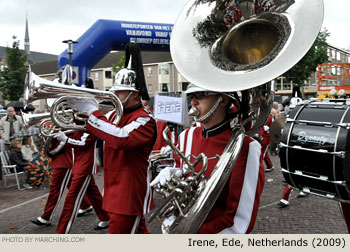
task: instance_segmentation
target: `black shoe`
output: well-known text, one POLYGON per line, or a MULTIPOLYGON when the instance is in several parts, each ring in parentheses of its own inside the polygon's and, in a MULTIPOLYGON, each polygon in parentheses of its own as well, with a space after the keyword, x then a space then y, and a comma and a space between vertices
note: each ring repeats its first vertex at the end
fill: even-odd
POLYGON ((302 190, 297 196, 297 198, 300 198, 308 196, 308 194, 303 192, 302 190))
POLYGON ((45 222, 47 223, 42 222, 38 219, 34 219, 36 220, 29 220, 34 224, 35 224, 39 226, 49 226, 52 224, 49 222, 45 222))
POLYGON ((266 172, 270 172, 274 170, 274 167, 270 168, 266 168, 265 171, 266 172))
POLYGON ((96 227, 94 227, 94 230, 100 230, 109 228, 109 221, 103 222, 104 221, 100 221, 96 227))
POLYGON ((289 206, 289 204, 284 203, 280 201, 278 204, 278 208, 285 208, 289 206))
POLYGON ((81 217, 90 212, 92 212, 93 209, 91 205, 89 208, 82 210, 83 209, 79 209, 77 216, 77 217, 81 217))

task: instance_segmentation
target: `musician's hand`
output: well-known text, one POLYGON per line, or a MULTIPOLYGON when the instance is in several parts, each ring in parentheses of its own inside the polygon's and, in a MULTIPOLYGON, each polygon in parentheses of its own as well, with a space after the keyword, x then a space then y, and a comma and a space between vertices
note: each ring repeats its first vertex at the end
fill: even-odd
POLYGON ((71 108, 77 111, 84 112, 88 114, 92 114, 94 111, 98 110, 98 105, 95 100, 76 100, 74 101, 69 101, 71 108))
POLYGON ((162 186, 163 186, 168 182, 170 181, 172 176, 174 175, 177 177, 181 177, 183 176, 183 172, 182 169, 178 168, 167 167, 165 168, 159 172, 158 176, 150 183, 150 186, 153 186, 159 184, 162 186))
POLYGON ((170 216, 164 219, 162 223, 161 228, 163 234, 168 234, 169 232, 168 228, 169 230, 169 228, 173 223, 176 219, 177 218, 173 215, 170 216))
POLYGON ((165 154, 172 151, 171 147, 168 145, 166 146, 161 148, 160 151, 161 154, 165 154))
POLYGON ((269 127, 265 125, 263 126, 264 128, 264 132, 265 130, 268 134, 269 130, 269 127))
POLYGON ((65 134, 64 132, 60 131, 53 137, 55 138, 59 141, 61 142, 65 142, 69 139, 68 138, 65 134))

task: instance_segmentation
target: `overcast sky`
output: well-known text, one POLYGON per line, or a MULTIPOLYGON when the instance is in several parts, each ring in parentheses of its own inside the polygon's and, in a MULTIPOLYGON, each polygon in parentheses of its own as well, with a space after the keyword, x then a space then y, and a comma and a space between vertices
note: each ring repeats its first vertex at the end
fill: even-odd
MULTIPOLYGON (((62 41, 68 39, 77 40, 97 19, 104 19, 162 23, 168 23, 173 24, 182 8, 188 0, 59 0, 55 1, 51 0, 0 0, 0 46, 4 46, 11 45, 13 34, 20 40, 20 47, 24 49, 25 18, 28 11, 30 46, 31 51, 59 54, 68 47, 62 41)), ((343 48, 350 48, 350 34, 349 30, 350 24, 350 0, 324 0, 325 6, 325 13, 323 25, 331 32, 331 37, 327 40, 331 44, 343 48)))

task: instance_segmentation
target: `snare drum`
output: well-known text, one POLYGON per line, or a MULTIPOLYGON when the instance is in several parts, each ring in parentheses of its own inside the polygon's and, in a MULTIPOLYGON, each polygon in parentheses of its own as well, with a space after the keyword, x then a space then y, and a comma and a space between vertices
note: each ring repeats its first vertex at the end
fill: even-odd
POLYGON ((283 176, 288 184, 297 189, 313 194, 345 202, 350 202, 350 114, 350 100, 335 100, 324 102, 311 102, 296 106, 287 119, 281 138, 281 144, 280 157, 283 176))

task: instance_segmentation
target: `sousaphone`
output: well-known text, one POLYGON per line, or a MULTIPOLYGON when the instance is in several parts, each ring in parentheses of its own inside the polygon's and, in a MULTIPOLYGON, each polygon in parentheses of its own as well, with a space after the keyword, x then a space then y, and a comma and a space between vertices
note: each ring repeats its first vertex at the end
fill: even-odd
POLYGON ((323 20, 323 0, 206 0, 190 0, 185 6, 178 17, 172 31, 170 47, 172 58, 179 72, 189 81, 209 90, 232 92, 248 89, 270 81, 281 75, 298 62, 310 48, 318 34, 323 20))

